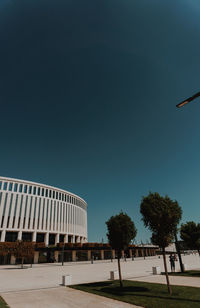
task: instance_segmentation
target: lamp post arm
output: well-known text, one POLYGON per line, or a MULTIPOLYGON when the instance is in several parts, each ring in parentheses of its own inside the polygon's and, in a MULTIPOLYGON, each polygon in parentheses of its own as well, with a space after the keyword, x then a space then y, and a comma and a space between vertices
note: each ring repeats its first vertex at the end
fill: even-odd
POLYGON ((180 103, 175 106, 178 108, 185 106, 184 105, 190 102, 200 96, 200 92, 197 92, 197 93, 190 97, 180 103))

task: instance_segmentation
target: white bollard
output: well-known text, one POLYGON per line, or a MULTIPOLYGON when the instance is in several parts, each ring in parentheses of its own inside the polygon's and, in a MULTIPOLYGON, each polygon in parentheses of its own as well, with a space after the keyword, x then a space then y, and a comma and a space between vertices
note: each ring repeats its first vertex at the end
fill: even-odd
POLYGON ((68 285, 71 285, 71 275, 63 275, 62 278, 62 285, 64 286, 68 285))
POLYGON ((110 280, 115 280, 115 276, 117 275, 117 271, 110 271, 110 280))
POLYGON ((159 266, 155 266, 157 267, 152 267, 152 269, 153 275, 157 275, 161 274, 161 270, 159 266))

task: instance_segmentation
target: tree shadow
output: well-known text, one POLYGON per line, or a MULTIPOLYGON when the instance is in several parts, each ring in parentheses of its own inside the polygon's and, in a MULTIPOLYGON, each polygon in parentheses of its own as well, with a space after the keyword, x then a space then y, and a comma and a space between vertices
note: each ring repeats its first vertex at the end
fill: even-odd
MULTIPOLYGON (((190 299, 177 297, 169 296, 170 297, 164 296, 160 296, 147 294, 143 294, 142 293, 142 297, 153 298, 157 299, 157 298, 165 300, 179 301, 188 302, 200 303, 200 300, 190 299)), ((140 297, 141 295, 139 294, 126 294, 129 295, 140 297)))
POLYGON ((149 292, 149 289, 144 287, 134 286, 126 286, 122 288, 118 287, 109 288, 111 287, 105 287, 101 288, 101 291, 107 293, 114 294, 122 296, 129 295, 135 295, 132 293, 128 293, 131 292, 149 292))
POLYGON ((19 270, 26 269, 30 268, 30 266, 23 266, 23 268, 19 267, 7 268, 1 268, 0 270, 16 270, 21 269, 19 270))
POLYGON ((121 297, 125 296, 138 297, 157 299, 173 301, 178 301, 192 303, 200 303, 200 299, 192 299, 179 297, 177 292, 175 291, 174 291, 172 296, 168 296, 166 295, 166 291, 160 291, 158 292, 162 294, 161 295, 151 294, 151 290, 145 287, 135 286, 125 286, 122 288, 119 287, 121 286, 117 286, 111 282, 107 282, 105 286, 105 282, 100 282, 98 283, 88 284, 89 287, 93 286, 94 288, 93 290, 97 292, 113 295, 121 297))
MULTIPOLYGON (((191 273, 190 276, 193 277, 200 277, 200 273, 191 273)), ((187 277, 188 277, 188 276, 187 275, 187 277)))
POLYGON ((97 287, 112 286, 113 284, 113 282, 109 281, 111 282, 100 282, 90 283, 78 284, 81 286, 88 287, 92 288, 90 287, 97 287))

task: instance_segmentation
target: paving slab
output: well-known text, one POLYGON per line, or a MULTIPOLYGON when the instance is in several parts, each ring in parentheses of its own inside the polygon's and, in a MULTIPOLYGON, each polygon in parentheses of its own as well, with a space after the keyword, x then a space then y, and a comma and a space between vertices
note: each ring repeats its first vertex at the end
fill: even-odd
POLYGON ((141 308, 138 306, 132 305, 107 298, 96 295, 64 287, 60 287, 58 288, 54 288, 48 289, 18 292, 6 293, 5 292, 3 296, 8 305, 12 308, 135 308, 141 308))
MULTIPOLYGON (((20 266, 0 266, 0 295, 7 301, 11 308, 47 308, 76 308, 80 307, 87 308, 106 308, 111 307, 116 308, 135 307, 132 305, 126 304, 106 298, 83 292, 84 295, 79 295, 83 293, 77 290, 61 287, 62 275, 70 274, 72 278, 72 284, 76 284, 92 282, 104 281, 109 279, 110 271, 118 271, 116 259, 112 261, 96 261, 92 264, 88 262, 67 263, 63 266, 57 263, 53 264, 37 264, 32 267, 28 266, 24 269, 20 269, 20 266)), ((158 275, 152 276, 152 266, 160 266, 162 272, 164 270, 162 258, 154 257, 149 257, 144 260, 144 258, 137 258, 133 261, 130 259, 121 262, 121 266, 123 279, 127 279, 150 282, 165 283, 165 276, 158 275)), ((195 286, 199 287, 198 278, 186 277, 174 277, 170 276, 170 280, 172 284, 195 286)), ((200 257, 196 255, 183 256, 183 263, 187 264, 188 269, 200 269, 200 257)), ((176 269, 179 270, 178 262, 176 262, 176 269)), ((168 263, 168 271, 169 269, 169 261, 168 263)))
MULTIPOLYGON (((35 264, 31 269, 28 265, 26 269, 20 269, 20 266, 0 266, 0 293, 11 291, 19 291, 36 289, 56 287, 60 285, 62 280, 62 275, 71 275, 72 279, 72 284, 87 283, 108 280, 109 278, 110 271, 118 271, 117 261, 116 260, 112 262, 110 261, 105 262, 99 261, 92 264, 87 262, 85 263, 67 263, 63 266, 57 263, 51 264, 35 264)), ((142 258, 137 258, 133 261, 129 259, 127 262, 122 261, 121 266, 123 279, 134 279, 148 276, 152 276, 152 266, 160 266, 162 272, 164 270, 162 258, 154 257, 144 259, 142 258)), ((191 255, 187 256, 183 256, 183 262, 188 265, 188 269, 200 268, 200 257, 197 255, 191 255)), ((178 262, 176 262, 176 269, 179 270, 178 262)), ((168 270, 169 268, 169 261, 168 263, 168 270)))

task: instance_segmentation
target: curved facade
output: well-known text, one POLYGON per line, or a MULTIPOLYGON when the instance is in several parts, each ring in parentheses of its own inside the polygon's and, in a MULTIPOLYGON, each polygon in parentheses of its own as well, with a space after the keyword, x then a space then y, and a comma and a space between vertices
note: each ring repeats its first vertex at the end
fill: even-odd
POLYGON ((87 242, 87 203, 81 198, 73 193, 50 186, 37 183, 4 177, 0 177, 0 242, 9 241, 22 240, 26 241, 43 242, 47 245, 53 245, 60 242, 73 242, 87 242))

